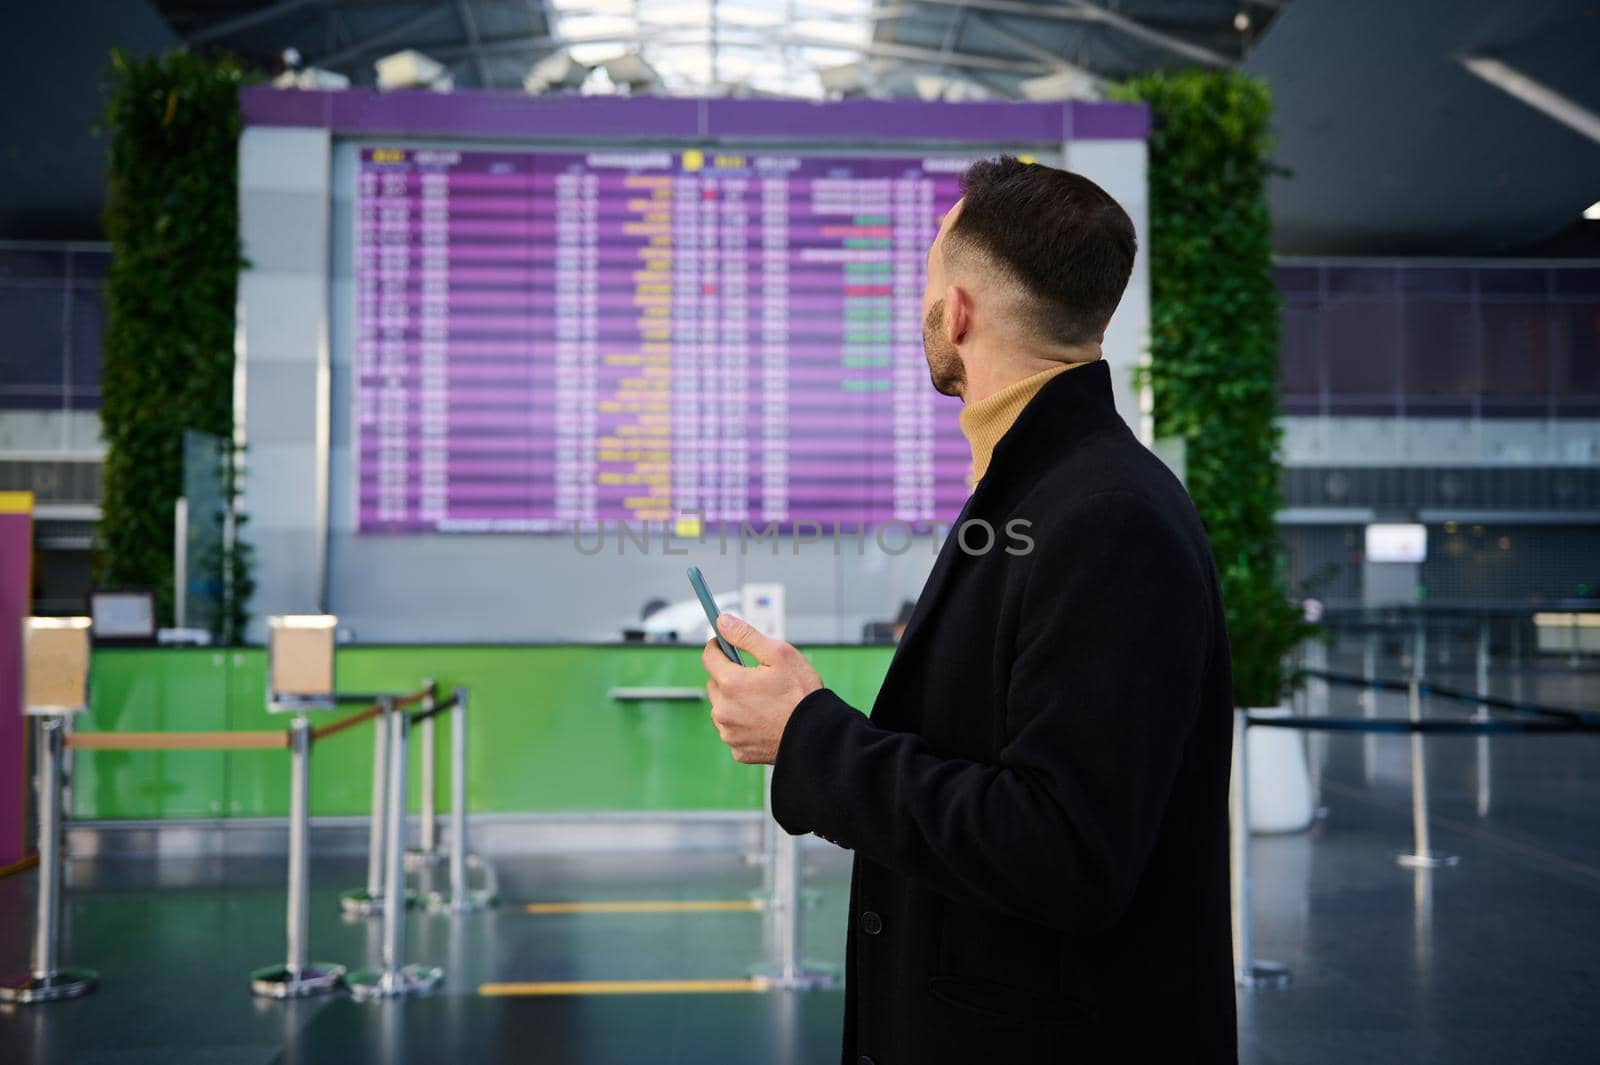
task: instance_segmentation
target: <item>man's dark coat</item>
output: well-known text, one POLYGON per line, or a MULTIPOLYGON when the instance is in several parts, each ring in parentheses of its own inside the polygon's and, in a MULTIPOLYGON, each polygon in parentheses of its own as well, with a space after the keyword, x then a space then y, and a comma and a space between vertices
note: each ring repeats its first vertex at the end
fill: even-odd
POLYGON ((1158 1065, 1236 1062, 1228 884, 1227 800, 1232 724, 1230 660, 1216 574, 1204 528, 1179 481, 1133 435, 1114 408, 1108 366, 1098 362, 1059 373, 1029 402, 1002 440, 934 566, 868 719, 824 688, 799 703, 782 737, 773 780, 773 813, 787 832, 818 834, 856 852, 850 903, 844 1057, 847 1065, 1098 1062, 1158 1065))

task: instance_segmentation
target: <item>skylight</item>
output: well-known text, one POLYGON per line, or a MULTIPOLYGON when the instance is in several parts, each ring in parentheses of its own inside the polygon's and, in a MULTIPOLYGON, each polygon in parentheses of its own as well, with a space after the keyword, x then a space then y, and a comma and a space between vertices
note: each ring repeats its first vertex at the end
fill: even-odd
MULTIPOLYGON (((556 31, 575 60, 593 66, 629 53, 638 53, 660 76, 662 92, 682 94, 747 90, 803 97, 823 96, 818 70, 857 60, 872 36, 871 0, 548 0, 556 31)), ((598 73, 585 90, 604 91, 609 80, 598 73)))

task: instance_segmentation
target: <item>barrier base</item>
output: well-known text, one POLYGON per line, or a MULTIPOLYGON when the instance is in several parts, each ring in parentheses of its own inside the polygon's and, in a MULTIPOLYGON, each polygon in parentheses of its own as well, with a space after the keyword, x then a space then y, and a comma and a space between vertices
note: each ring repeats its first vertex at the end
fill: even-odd
POLYGON ((97 973, 85 970, 58 970, 50 974, 30 973, 8 979, 0 984, 0 1003, 21 1004, 32 1004, 74 998, 85 994, 94 989, 97 981, 97 973))
MULTIPOLYGON (((341 892, 340 899, 341 910, 346 916, 361 917, 380 915, 384 910, 385 898, 382 893, 374 894, 363 888, 341 892)), ((410 908, 416 904, 417 900, 415 893, 408 890, 405 895, 406 906, 410 908)))
POLYGON ((387 998, 426 994, 437 988, 442 981, 444 974, 441 968, 416 964, 412 964, 392 973, 381 970, 361 970, 351 974, 346 981, 352 997, 358 1001, 373 1001, 387 998))
POLYGON ((498 901, 493 893, 483 890, 468 890, 463 897, 458 899, 447 892, 434 892, 427 895, 426 906, 428 912, 438 914, 455 914, 480 911, 493 907, 498 901))
POLYGON ((1250 990, 1265 989, 1277 990, 1288 987, 1292 982, 1292 977, 1288 968, 1282 964, 1266 961, 1255 960, 1246 965, 1235 967, 1235 981, 1237 987, 1250 990))
POLYGON ((840 986, 840 975, 837 967, 818 965, 803 965, 795 972, 786 974, 778 967, 757 967, 751 970, 751 976, 766 990, 825 990, 840 986))
POLYGON ((1427 869, 1456 866, 1460 861, 1460 857, 1455 855, 1445 855, 1434 852, 1427 854, 1402 853, 1395 856, 1395 860, 1400 866, 1416 869, 1427 869))
POLYGON ((323 962, 314 962, 305 968, 297 971, 284 964, 275 965, 253 971, 250 976, 250 991, 257 996, 280 999, 300 998, 332 992, 338 988, 346 972, 345 966, 323 962))

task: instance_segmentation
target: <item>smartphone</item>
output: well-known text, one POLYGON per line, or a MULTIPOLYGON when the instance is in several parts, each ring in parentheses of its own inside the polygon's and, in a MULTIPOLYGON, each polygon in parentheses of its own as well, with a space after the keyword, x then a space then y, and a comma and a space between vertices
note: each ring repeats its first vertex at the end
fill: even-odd
POLYGON ((735 664, 744 665, 737 651, 720 633, 717 627, 717 622, 720 612, 700 570, 697 566, 689 566, 687 572, 689 581, 704 610, 716 640, 726 657, 735 664))

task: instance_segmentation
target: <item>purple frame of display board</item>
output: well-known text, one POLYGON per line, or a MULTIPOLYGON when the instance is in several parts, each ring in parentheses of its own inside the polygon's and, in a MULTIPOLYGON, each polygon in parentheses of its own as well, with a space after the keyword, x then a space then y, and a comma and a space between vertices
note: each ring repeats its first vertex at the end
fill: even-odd
POLYGON ((1072 101, 1060 103, 1004 102, 949 103, 908 100, 854 100, 827 102, 562 95, 541 97, 515 93, 470 91, 443 93, 412 91, 382 93, 369 89, 318 91, 248 87, 241 92, 241 105, 246 125, 322 128, 341 135, 686 140, 721 140, 791 142, 852 140, 872 144, 909 143, 1059 144, 1076 140, 1144 140, 1149 130, 1149 108, 1138 103, 1072 101))

